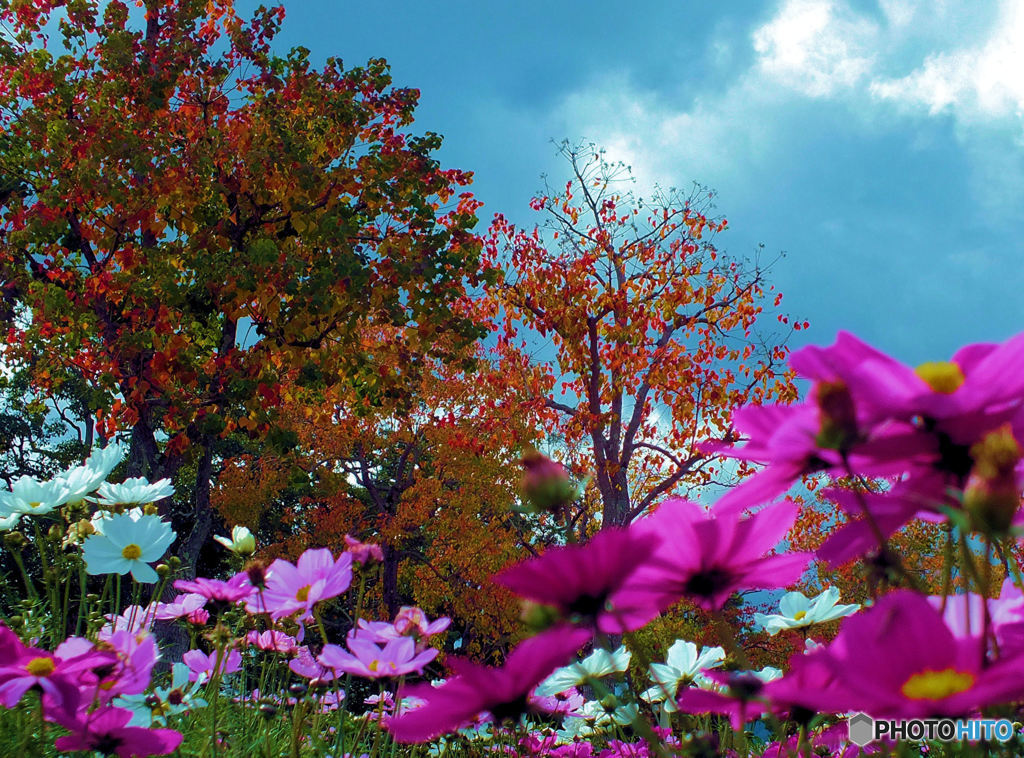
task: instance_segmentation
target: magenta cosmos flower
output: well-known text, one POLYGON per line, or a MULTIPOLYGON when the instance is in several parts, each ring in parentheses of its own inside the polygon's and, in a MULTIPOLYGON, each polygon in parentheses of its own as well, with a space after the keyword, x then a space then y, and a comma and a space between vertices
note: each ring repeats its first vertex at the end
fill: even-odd
POLYGON ((336 597, 347 590, 352 581, 352 553, 343 553, 336 561, 329 549, 309 549, 302 554, 295 565, 282 559, 275 560, 268 569, 265 589, 260 593, 259 598, 249 598, 246 609, 253 613, 268 612, 275 620, 298 613, 300 622, 312 618, 312 608, 316 603, 336 597))
POLYGON ((744 519, 734 509, 719 515, 717 507, 706 512, 700 505, 681 499, 671 499, 662 504, 654 514, 635 523, 632 529, 642 533, 660 534, 662 538, 658 549, 626 583, 621 592, 630 596, 635 612, 626 615, 627 628, 638 628, 684 597, 709 610, 719 609, 733 593, 741 589, 769 589, 783 587, 798 580, 811 556, 807 553, 793 552, 777 555, 768 554, 785 536, 797 517, 798 509, 794 503, 785 502, 774 505, 744 519))
POLYGON ((256 592, 256 588, 252 586, 246 573, 242 572, 225 581, 200 577, 193 580, 178 580, 174 581, 174 587, 186 593, 199 595, 210 600, 219 601, 233 604, 248 598, 256 592))
POLYGON ((911 420, 916 418, 954 422, 958 419, 986 415, 993 429, 1008 420, 1024 401, 1024 333, 1001 344, 972 344, 958 350, 949 361, 931 362, 912 368, 870 347, 849 333, 840 332, 834 345, 824 348, 813 346, 796 351, 790 358, 790 366, 803 376, 816 381, 842 381, 849 389, 861 414, 875 421, 887 418, 911 420))
POLYGON ((493 577, 493 581, 532 601, 555 607, 568 622, 607 633, 620 633, 633 630, 643 625, 624 623, 627 618, 643 616, 650 610, 650 618, 658 612, 647 605, 636 606, 636 597, 622 590, 630 578, 648 561, 660 543, 660 536, 655 531, 640 533, 633 529, 609 529, 600 531, 585 544, 550 547, 539 557, 528 559, 500 572, 493 577))
POLYGON ((352 554, 354 560, 361 565, 364 565, 371 560, 381 562, 385 559, 382 548, 378 544, 363 542, 345 534, 344 539, 346 546, 346 551, 352 554))
POLYGON ((908 459, 934 452, 934 444, 908 424, 893 424, 871 431, 860 429, 854 410, 848 407, 844 413, 831 406, 846 404, 833 402, 822 396, 813 403, 798 405, 749 405, 737 410, 732 417, 733 425, 748 439, 742 447, 718 441, 704 441, 699 448, 705 452, 767 466, 727 492, 716 502, 719 512, 742 511, 770 501, 782 495, 803 476, 823 472, 845 476, 847 463, 854 472, 867 476, 887 476, 903 472, 908 459), (831 448, 827 445, 839 445, 843 450, 831 448), (841 416, 834 420, 829 414, 841 416))
POLYGON ((77 722, 62 724, 71 730, 72 734, 57 738, 54 745, 61 751, 93 751, 108 755, 116 755, 120 758, 142 758, 153 755, 164 755, 172 752, 182 743, 183 735, 175 730, 161 728, 155 729, 127 726, 133 715, 130 710, 110 706, 96 709, 77 722))
POLYGON ((456 729, 485 710, 497 721, 516 719, 531 708, 528 698, 533 689, 556 668, 566 663, 590 638, 590 631, 561 626, 524 641, 510 653, 504 665, 498 668, 489 668, 461 659, 449 659, 449 664, 456 675, 438 688, 427 684, 414 686, 401 695, 420 698, 426 701, 423 706, 401 714, 387 723, 387 727, 396 741, 403 743, 424 742, 456 729))
POLYGON ((398 677, 413 671, 422 672, 423 667, 437 656, 439 651, 431 648, 417 654, 414 639, 407 637, 389 640, 383 648, 370 641, 351 636, 348 641, 349 652, 337 645, 326 644, 318 658, 320 664, 337 672, 344 672, 367 678, 398 677))
POLYGON ((411 606, 402 606, 392 623, 359 619, 356 627, 348 635, 380 644, 407 637, 415 639, 418 647, 422 649, 429 638, 446 630, 450 625, 451 619, 447 617, 440 617, 431 622, 422 609, 411 606))
POLYGON ((926 598, 909 591, 901 590, 882 597, 871 608, 845 620, 838 636, 821 654, 835 674, 837 687, 846 691, 847 701, 822 703, 822 709, 863 711, 877 718, 920 718, 934 716, 963 716, 984 707, 1019 700, 1024 696, 1024 656, 1019 654, 994 661, 984 660, 982 648, 974 637, 956 637, 945 624, 942 617, 926 598))
POLYGON ((117 661, 116 656, 91 649, 80 651, 65 647, 62 653, 81 652, 66 659, 47 651, 25 646, 16 635, 5 626, 0 625, 0 701, 6 708, 13 708, 30 689, 40 690, 49 707, 73 714, 80 701, 79 681, 85 674, 94 679, 91 673, 92 669, 112 668, 117 661))
MULTIPOLYGON (((217 669, 218 655, 216 651, 206 654, 196 648, 185 653, 182 659, 189 669, 189 681, 197 681, 201 683, 212 679, 217 669)), ((236 672, 241 670, 241 656, 238 650, 233 649, 222 655, 219 673, 222 675, 236 672)))

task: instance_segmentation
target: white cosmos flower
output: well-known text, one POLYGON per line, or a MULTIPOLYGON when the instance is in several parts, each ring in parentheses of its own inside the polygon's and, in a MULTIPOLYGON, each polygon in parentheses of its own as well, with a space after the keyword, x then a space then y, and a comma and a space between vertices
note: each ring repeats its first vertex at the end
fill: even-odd
POLYGON ((95 448, 83 465, 72 468, 56 477, 65 483, 70 491, 68 501, 76 502, 95 492, 110 474, 113 469, 122 461, 127 449, 119 443, 113 442, 102 448, 95 448))
MULTIPOLYGON (((13 529, 18 523, 21 517, 21 513, 11 513, 8 515, 0 516, 0 531, 7 531, 13 529)), ((2 509, 2 503, 0 503, 0 509, 2 509)))
MULTIPOLYGON (((104 525, 117 514, 110 511, 99 510, 92 517, 90 521, 95 534, 104 534, 104 525)), ((136 507, 125 511, 124 515, 129 516, 132 520, 137 521, 144 515, 143 509, 136 507)))
POLYGON ((628 669, 632 654, 623 646, 612 652, 602 649, 595 650, 591 655, 581 661, 558 669, 540 684, 535 690, 535 694, 542 697, 552 696, 575 686, 585 684, 588 680, 602 677, 617 672, 622 672, 628 669))
POLYGON ((174 495, 174 489, 169 478, 165 478, 153 483, 142 477, 135 477, 118 484, 104 482, 99 485, 98 492, 99 498, 97 502, 101 505, 132 504, 141 504, 152 503, 156 501, 174 495))
POLYGON ((232 535, 230 539, 222 536, 214 536, 213 539, 225 546, 227 549, 239 555, 250 555, 255 552, 256 546, 255 539, 249 529, 243 526, 235 526, 232 530, 232 535))
POLYGON ((754 621, 762 626, 771 636, 783 630, 808 626, 833 620, 855 613, 862 606, 858 604, 844 605, 837 605, 839 598, 839 591, 835 588, 830 588, 813 599, 809 599, 801 593, 796 591, 787 593, 780 600, 781 615, 754 614, 754 621))
POLYGON ((697 646, 692 642, 677 639, 669 649, 664 664, 657 663, 650 666, 650 677, 654 686, 642 693, 641 698, 649 702, 658 702, 665 701, 665 709, 670 712, 675 710, 675 697, 679 687, 704 679, 701 674, 703 670, 719 667, 726 658, 723 647, 704 648, 698 653, 697 646))
POLYGON ((759 670, 748 672, 765 683, 767 683, 783 677, 783 671, 775 667, 767 666, 759 670))
POLYGON ((43 483, 30 476, 25 475, 14 481, 9 491, 0 491, 0 516, 6 518, 14 514, 42 515, 48 513, 69 501, 70 489, 58 478, 43 483))
POLYGON ((587 701, 581 708, 579 712, 582 719, 593 722, 595 727, 610 726, 614 724, 621 725, 627 725, 633 723, 639 715, 639 706, 634 703, 622 704, 615 696, 610 695, 599 701, 587 701))
POLYGON ((156 571, 148 564, 161 558, 169 545, 174 541, 176 534, 168 524, 155 515, 144 515, 136 519, 126 513, 112 516, 103 522, 103 533, 90 536, 83 544, 83 555, 88 573, 93 575, 111 573, 124 574, 130 571, 135 580, 141 583, 155 583, 158 578, 156 571))

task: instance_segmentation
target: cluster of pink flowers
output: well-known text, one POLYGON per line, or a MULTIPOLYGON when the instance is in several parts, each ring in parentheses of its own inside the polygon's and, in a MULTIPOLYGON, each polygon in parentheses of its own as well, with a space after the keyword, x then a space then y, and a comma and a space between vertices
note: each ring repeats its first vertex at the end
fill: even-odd
POLYGON ((182 741, 182 733, 169 729, 151 729, 129 726, 133 711, 111 705, 111 701, 118 696, 143 693, 149 685, 152 669, 159 656, 155 642, 152 638, 121 630, 111 632, 101 644, 78 637, 69 638, 52 652, 26 646, 7 627, 0 625, 0 703, 11 709, 31 690, 39 692, 43 717, 69 730, 70 734, 57 738, 54 745, 61 751, 91 750, 122 757, 171 753, 182 741))
MULTIPOLYGON (((1024 334, 999 345, 970 345, 949 360, 910 369, 844 332, 830 348, 808 347, 793 354, 790 365, 813 384, 809 401, 796 405, 750 406, 734 414, 734 427, 746 436, 743 444, 707 442, 704 451, 761 464, 762 469, 707 508, 682 500, 670 500, 626 529, 603 529, 586 543, 557 546, 497 574, 494 581, 547 611, 539 616, 555 623, 513 650, 502 667, 489 668, 449 658, 454 676, 439 687, 419 686, 407 690, 425 703, 388 721, 387 727, 399 742, 425 741, 469 724, 482 713, 498 721, 532 711, 553 712, 559 703, 532 696, 535 686, 599 635, 636 631, 682 598, 715 612, 740 590, 783 588, 798 581, 814 557, 833 565, 887 549, 887 538, 912 519, 953 520, 953 526, 992 541, 1015 538, 1024 519, 1020 508, 1024 465, 1024 334), (888 482, 881 490, 866 494, 836 489, 825 491, 851 518, 836 528, 817 555, 778 550, 799 514, 795 503, 777 500, 805 476, 824 473, 837 477, 867 477, 888 482)), ((712 686, 686 688, 673 700, 679 711, 728 715, 736 729, 768 713, 806 725, 814 714, 864 711, 878 717, 970 716, 989 706, 1024 701, 1024 596, 1008 581, 999 600, 985 600, 975 594, 931 599, 905 589, 883 596, 868 609, 845 620, 832 643, 793 657, 786 674, 772 681, 746 672, 702 672, 712 686)), ((842 739, 824 731, 813 736, 816 749, 845 754, 842 739)), ((555 747, 537 744, 529 753, 560 756, 555 747)), ((769 749, 782 754, 785 742, 769 749)))

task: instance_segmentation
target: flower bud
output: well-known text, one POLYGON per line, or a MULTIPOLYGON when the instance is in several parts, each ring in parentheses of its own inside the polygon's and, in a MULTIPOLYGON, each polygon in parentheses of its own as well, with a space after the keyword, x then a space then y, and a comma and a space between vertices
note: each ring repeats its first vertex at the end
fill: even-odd
POLYGON ((28 542, 27 538, 20 532, 10 532, 5 534, 3 540, 5 546, 12 551, 17 550, 21 550, 28 542))
POLYGON ((168 577, 172 572, 170 566, 164 563, 160 563, 154 568, 159 577, 164 578, 168 577))
POLYGON ((526 453, 521 460, 524 470, 521 485, 521 490, 527 510, 536 513, 545 512, 558 513, 577 500, 582 493, 582 487, 572 480, 566 468, 561 464, 541 454, 534 449, 526 453))
POLYGON ((255 538, 247 527, 243 526, 234 526, 232 529, 232 535, 230 539, 222 536, 214 536, 214 540, 218 542, 231 551, 238 555, 245 556, 250 555, 255 552, 256 548, 255 538))
POLYGON ((553 626, 559 619, 559 611, 552 606, 542 604, 529 600, 522 600, 520 618, 531 632, 539 633, 553 626))
POLYGON ((268 720, 273 718, 277 715, 278 709, 273 705, 269 703, 265 703, 259 706, 258 710, 262 717, 268 720))
POLYGON ((829 382, 823 381, 816 384, 814 390, 814 398, 819 410, 821 426, 814 443, 821 448, 837 450, 847 450, 859 436, 854 400, 848 388, 843 382, 829 382))
POLYGON ((246 574, 251 585, 259 589, 265 588, 267 579, 267 567, 264 562, 257 560, 252 560, 243 569, 246 574))
POLYGON ((1015 468, 1022 455, 1022 450, 1012 434, 1011 425, 1007 424, 987 434, 969 450, 974 463, 964 491, 963 506, 971 516, 975 528, 988 533, 1001 534, 1007 532, 1020 505, 1020 495, 1015 468))

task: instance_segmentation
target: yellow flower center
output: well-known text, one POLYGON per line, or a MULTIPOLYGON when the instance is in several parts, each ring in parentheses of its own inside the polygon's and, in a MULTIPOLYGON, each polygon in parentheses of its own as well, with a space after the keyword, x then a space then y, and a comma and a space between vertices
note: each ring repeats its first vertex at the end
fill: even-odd
POLYGON ((132 560, 138 560, 142 554, 142 548, 138 545, 133 543, 124 547, 122 551, 122 555, 125 559, 132 560))
POLYGON ((378 660, 373 660, 368 664, 368 668, 371 672, 375 672, 378 670, 380 663, 378 660))
POLYGON ((806 611, 798 611, 793 615, 794 620, 800 621, 806 617, 807 613, 806 611))
POLYGON ((52 658, 46 657, 38 657, 29 661, 26 665, 26 669, 29 674, 38 677, 45 677, 52 673, 55 669, 55 664, 52 658))
POLYGON ((908 678, 901 688, 902 694, 909 699, 918 700, 940 700, 969 689, 975 684, 975 677, 971 672, 958 671, 951 667, 941 671, 927 670, 914 674, 908 678))
POLYGON ((296 599, 302 602, 306 602, 308 598, 311 587, 311 585, 306 585, 298 590, 296 594, 296 599))
POLYGON ((964 383, 965 378, 959 366, 952 362, 927 362, 917 367, 914 372, 936 392, 943 394, 952 394, 964 383))
POLYGON ((29 507, 34 509, 39 507, 43 504, 40 502, 30 502, 28 503, 29 507))

